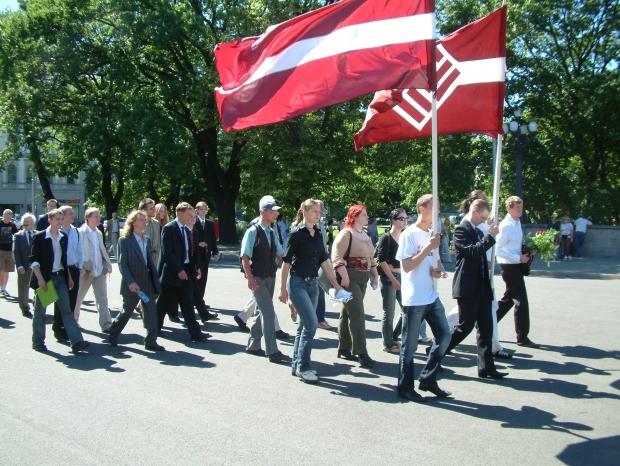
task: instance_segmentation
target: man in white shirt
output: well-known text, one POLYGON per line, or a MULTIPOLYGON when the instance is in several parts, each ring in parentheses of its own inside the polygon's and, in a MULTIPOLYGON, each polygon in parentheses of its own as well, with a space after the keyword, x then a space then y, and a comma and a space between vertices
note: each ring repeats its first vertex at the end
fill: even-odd
POLYGON ((575 257, 581 257, 581 250, 583 246, 588 226, 592 226, 592 222, 584 216, 582 211, 579 216, 575 221, 575 230, 574 237, 575 257))
POLYGON ((506 284, 506 290, 503 297, 498 301, 497 320, 500 321, 514 305, 515 309, 514 316, 518 346, 539 347, 527 337, 530 329, 529 306, 522 265, 530 261, 530 256, 522 253, 523 232, 520 221, 523 211, 523 202, 518 196, 511 196, 506 201, 507 216, 499 225, 499 233, 496 239, 496 253, 497 261, 500 265, 503 279, 506 284))
POLYGON ((445 315, 445 311, 434 284, 434 278, 445 276, 434 261, 433 252, 440 245, 440 234, 431 232, 432 220, 432 195, 428 194, 420 197, 417 201, 418 220, 402 232, 396 257, 401 263, 401 295, 403 307, 402 334, 397 392, 399 397, 411 401, 424 401, 426 400, 414 390, 414 356, 417 348, 420 324, 424 318, 430 326, 435 338, 428 354, 427 362, 420 375, 419 390, 430 392, 441 398, 449 397, 450 393, 441 389, 436 381, 441 361, 445 354, 451 339, 450 331, 445 315))
MULTIPOLYGON (((67 235, 67 264, 69 272, 75 285, 69 291, 69 300, 71 309, 74 309, 76 304, 79 286, 79 279, 82 262, 82 254, 78 229, 73 224, 75 217, 74 211, 71 206, 65 205, 59 208, 63 215, 63 221, 61 227, 61 231, 67 235)), ((64 328, 59 305, 55 303, 54 308, 54 318, 52 328, 55 337, 60 343, 68 340, 66 332, 64 328)))
POLYGON ((112 265, 103 241, 103 235, 97 227, 100 223, 101 215, 98 208, 88 208, 85 213, 85 223, 80 229, 80 241, 82 248, 82 270, 80 275, 78 296, 74 310, 76 322, 79 318, 81 305, 87 292, 92 284, 95 297, 99 319, 99 324, 103 332, 107 333, 112 325, 112 320, 108 305, 107 288, 107 274, 112 273, 112 265))

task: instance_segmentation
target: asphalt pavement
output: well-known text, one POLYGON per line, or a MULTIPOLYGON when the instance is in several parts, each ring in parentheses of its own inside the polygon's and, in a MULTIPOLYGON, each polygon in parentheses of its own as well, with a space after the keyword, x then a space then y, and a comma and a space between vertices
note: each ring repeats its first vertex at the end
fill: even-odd
MULTIPOLYGON (((500 324, 500 336, 506 349, 517 350, 512 360, 498 365, 510 374, 504 381, 478 380, 473 334, 445 360, 440 385, 454 394, 453 399, 418 404, 401 402, 394 393, 398 356, 383 353, 381 341, 381 300, 379 291, 369 291, 366 298, 368 349, 377 364, 373 370, 362 369, 355 363, 336 358, 337 333, 318 329, 311 359, 322 381, 315 386, 305 384, 290 374, 290 368, 244 353, 247 335, 239 332, 232 318, 250 295, 232 252, 210 271, 206 300, 222 317, 203 326, 213 336, 207 343, 191 343, 183 325, 167 322, 160 342, 168 351, 161 353, 146 352, 142 345, 143 328, 137 317, 130 321, 116 348, 111 348, 99 328, 91 291, 80 317, 85 336, 91 343, 88 354, 73 356, 68 347, 56 342, 47 326, 47 355, 31 350, 31 321, 22 317, 14 300, 0 300, 0 465, 238 464, 269 465, 292 464, 423 464, 427 465, 620 464, 620 304, 620 281, 598 276, 594 265, 590 276, 546 276, 534 274, 526 279, 531 308, 531 339, 542 345, 538 350, 516 347, 512 312, 500 324)), ((117 266, 107 285, 113 314, 121 307, 117 266)), ((296 329, 285 305, 275 304, 282 327, 292 334, 296 329)), ((447 310, 453 307, 449 278, 438 283, 441 297, 447 310)), ((328 321, 336 326, 339 307, 328 303, 328 321)), ((291 355, 292 340, 278 345, 284 353, 291 355)), ((422 368, 423 346, 419 347, 415 370, 422 368)), ((16 295, 15 274, 10 275, 9 293, 16 295)), ((503 281, 497 276, 497 293, 503 293, 503 281)))

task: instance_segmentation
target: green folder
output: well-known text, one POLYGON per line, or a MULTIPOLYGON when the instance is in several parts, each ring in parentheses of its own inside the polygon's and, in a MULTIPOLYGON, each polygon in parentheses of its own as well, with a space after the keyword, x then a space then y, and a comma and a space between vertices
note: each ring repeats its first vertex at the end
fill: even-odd
POLYGON ((43 291, 40 287, 35 290, 36 295, 43 306, 46 307, 58 300, 58 295, 52 280, 47 282, 47 291, 43 291))

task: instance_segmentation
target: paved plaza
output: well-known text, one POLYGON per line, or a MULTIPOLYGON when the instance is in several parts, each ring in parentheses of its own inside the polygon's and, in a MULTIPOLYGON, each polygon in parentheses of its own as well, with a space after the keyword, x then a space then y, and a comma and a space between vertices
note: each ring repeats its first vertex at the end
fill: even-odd
MULTIPOLYGON (((336 357, 337 333, 318 329, 312 357, 322 382, 316 386, 307 385, 290 375, 290 369, 244 353, 247 335, 238 331, 232 317, 250 295, 232 252, 226 260, 211 269, 206 302, 219 311, 222 320, 204 325, 212 337, 207 343, 191 343, 183 325, 166 322, 163 354, 145 351, 141 343, 144 331, 138 318, 131 320, 116 349, 109 346, 99 329, 91 292, 82 314, 81 323, 91 344, 89 354, 74 356, 47 331, 47 355, 31 350, 31 321, 22 317, 16 303, 0 299, 0 443, 0 465, 248 464, 273 465, 285 464, 470 465, 620 464, 620 280, 613 279, 614 264, 608 267, 604 278, 594 273, 582 276, 534 274, 526 280, 531 303, 532 337, 542 348, 517 350, 514 359, 498 365, 510 373, 502 382, 477 379, 473 334, 445 360, 440 385, 454 393, 454 399, 418 404, 401 402, 394 392, 398 357, 381 351, 381 300, 379 291, 369 290, 366 299, 368 348, 377 365, 371 372, 336 357)), ((506 349, 517 349, 511 312, 500 325, 500 335, 506 349)), ((119 291, 120 275, 115 265, 109 284, 110 305, 114 312, 122 306, 119 291)), ((283 304, 275 305, 282 327, 292 335, 296 328, 283 304)), ((456 305, 450 296, 451 275, 440 283, 441 298, 448 309, 456 305)), ((330 324, 337 324, 338 307, 327 304, 330 324)), ((291 355, 292 341, 278 344, 284 353, 291 355)), ((10 293, 16 295, 15 275, 11 274, 10 293)), ((501 294, 505 286, 498 276, 497 289, 501 294)))

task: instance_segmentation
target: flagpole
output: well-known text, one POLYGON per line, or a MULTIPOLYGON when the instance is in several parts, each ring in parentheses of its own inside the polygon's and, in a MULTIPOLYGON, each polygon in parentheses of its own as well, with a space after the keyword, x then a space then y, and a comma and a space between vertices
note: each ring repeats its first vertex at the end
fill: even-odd
MULTIPOLYGON (((432 194, 433 198, 432 205, 432 229, 434 234, 440 234, 439 215, 438 179, 438 135, 437 112, 436 92, 435 89, 432 93, 432 116, 431 120, 432 124, 432 194)), ((439 253, 439 248, 433 250, 433 255, 434 263, 437 264, 440 258, 439 253)))
MULTIPOLYGON (((498 133, 497 139, 496 150, 494 156, 494 180, 493 187, 492 210, 491 217, 494 223, 498 223, 500 190, 501 186, 501 165, 502 157, 503 135, 498 133)), ((490 272, 491 276, 491 287, 494 288, 494 279, 493 281, 495 262, 495 246, 493 246, 491 260, 490 272)))

